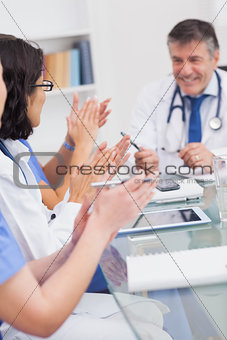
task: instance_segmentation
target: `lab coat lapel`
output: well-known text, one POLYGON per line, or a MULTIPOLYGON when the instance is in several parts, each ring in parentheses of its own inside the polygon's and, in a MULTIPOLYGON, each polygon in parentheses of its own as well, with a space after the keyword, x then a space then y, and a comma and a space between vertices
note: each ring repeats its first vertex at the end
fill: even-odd
MULTIPOLYGON (((215 100, 210 111, 211 113, 207 119, 207 121, 206 128, 204 129, 201 142, 203 143, 201 144, 206 144, 208 141, 209 140, 214 137, 215 130, 214 132, 210 127, 209 122, 211 118, 215 117, 217 110, 217 101, 215 100)), ((225 115, 227 115, 227 106, 223 107, 224 103, 227 103, 227 78, 225 77, 221 77, 223 76, 219 73, 221 80, 222 96, 220 112, 220 117, 222 120, 222 124, 225 124, 226 119, 225 115)), ((216 130, 219 131, 221 130, 216 130)))
POLYGON ((203 128, 201 143, 203 144, 206 144, 208 140, 212 137, 213 131, 210 127, 210 125, 209 123, 211 118, 215 117, 215 116, 217 109, 217 101, 215 100, 212 104, 211 111, 210 109, 211 115, 212 116, 208 115, 207 118, 207 120, 205 126, 204 130, 203 128))
MULTIPOLYGON (((164 101, 166 107, 165 108, 165 112, 167 112, 166 119, 166 132, 165 136, 163 136, 165 140, 165 148, 170 152, 175 152, 183 147, 183 139, 184 127, 184 123, 182 119, 182 110, 179 108, 175 108, 172 112, 171 116, 170 121, 171 122, 167 123, 168 116, 171 103, 175 90, 176 86, 176 83, 174 82, 171 88, 163 101, 164 101)), ((175 106, 177 105, 182 106, 182 102, 181 99, 179 95, 177 95, 174 101, 173 105, 175 106)))

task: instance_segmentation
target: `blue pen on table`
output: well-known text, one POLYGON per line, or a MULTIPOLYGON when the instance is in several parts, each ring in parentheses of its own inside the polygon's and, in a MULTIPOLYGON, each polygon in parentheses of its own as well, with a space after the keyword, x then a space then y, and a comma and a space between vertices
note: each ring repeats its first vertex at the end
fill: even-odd
MULTIPOLYGON (((130 139, 130 144, 134 146, 137 150, 141 152, 142 151, 143 151, 139 146, 130 139)), ((126 133, 122 132, 120 132, 123 137, 126 136, 126 133)))
MULTIPOLYGON (((91 187, 95 188, 104 187, 114 187, 114 186, 122 184, 128 181, 129 179, 125 180, 114 180, 99 182, 95 182, 91 183, 91 187)), ((156 181, 156 178, 153 177, 151 178, 138 179, 138 181, 141 181, 145 183, 147 182, 149 182, 147 183, 156 181)), ((135 180, 137 180, 136 177, 135 180)))

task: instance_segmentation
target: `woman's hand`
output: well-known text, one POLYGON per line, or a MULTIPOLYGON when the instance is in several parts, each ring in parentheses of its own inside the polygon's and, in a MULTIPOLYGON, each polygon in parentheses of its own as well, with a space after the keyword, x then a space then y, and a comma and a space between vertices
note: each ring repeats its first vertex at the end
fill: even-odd
POLYGON ((80 203, 82 202, 86 194, 88 195, 91 200, 92 200, 96 192, 96 190, 90 186, 92 182, 102 181, 105 176, 107 165, 111 163, 115 157, 116 153, 114 149, 106 149, 107 144, 104 141, 99 147, 94 154, 88 164, 84 165, 79 165, 76 167, 71 175, 70 182, 70 194, 69 201, 80 203))
POLYGON ((99 128, 103 126, 107 121, 107 116, 111 113, 111 109, 107 110, 107 107, 109 103, 111 100, 111 98, 109 98, 100 103, 99 116, 99 128))
POLYGON ((130 153, 126 153, 128 148, 130 144, 130 136, 126 135, 114 146, 111 148, 112 152, 111 156, 106 164, 105 178, 101 180, 103 181, 104 179, 107 180, 111 180, 118 172, 118 168, 126 162, 130 156, 130 153))
POLYGON ((78 108, 79 100, 78 94, 76 91, 73 98, 73 106, 70 115, 67 119, 68 132, 67 133, 66 140, 69 144, 73 146, 83 144, 84 146, 88 140, 90 144, 94 142, 97 136, 98 130, 101 127, 105 124, 107 120, 107 116, 111 113, 111 109, 107 110, 107 107, 111 99, 110 97, 99 104, 96 97, 91 100, 87 99, 84 104, 80 111, 78 108))
POLYGON ((116 151, 116 156, 114 160, 117 166, 121 166, 121 165, 125 164, 125 163, 128 159, 130 157, 130 153, 126 153, 129 147, 130 143, 130 135, 126 135, 115 145, 116 151))
POLYGON ((101 265, 104 270, 107 277, 114 285, 119 286, 123 283, 127 281, 127 267, 126 263, 117 250, 117 249, 110 245, 104 251, 101 257, 100 262, 101 265))
POLYGON ((83 147, 88 145, 93 145, 98 133, 99 125, 99 105, 96 97, 90 100, 88 99, 85 101, 81 109, 78 112, 78 93, 74 93, 73 108, 71 112, 69 117, 67 117, 67 121, 68 131, 66 139, 66 142, 68 138, 70 144, 83 147))
POLYGON ((156 185, 155 178, 156 177, 148 176, 154 178, 154 182, 144 182, 142 181, 145 177, 144 171, 141 175, 136 175, 127 182, 112 189, 107 188, 101 189, 96 197, 93 207, 93 211, 88 221, 87 228, 90 224, 92 228, 96 228, 99 233, 107 239, 107 245, 115 237, 119 229, 125 226, 134 218, 139 214, 152 198, 154 194, 153 190, 156 185))

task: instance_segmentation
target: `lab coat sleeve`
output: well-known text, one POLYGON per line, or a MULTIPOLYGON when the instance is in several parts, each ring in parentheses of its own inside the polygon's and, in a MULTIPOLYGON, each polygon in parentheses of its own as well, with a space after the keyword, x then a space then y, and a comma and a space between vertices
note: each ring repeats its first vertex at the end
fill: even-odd
MULTIPOLYGON (((132 115, 130 126, 128 131, 132 139, 136 144, 145 148, 154 149, 156 152, 157 146, 157 131, 155 122, 156 118, 156 106, 158 102, 157 89, 157 85, 152 83, 147 85, 140 93, 137 100, 135 107, 133 110, 132 115)), ((136 153, 134 152, 138 151, 132 146, 130 152, 136 153)))
POLYGON ((69 189, 68 189, 65 194, 64 199, 55 206, 53 210, 51 210, 47 209, 49 214, 48 222, 49 220, 50 222, 50 216, 55 213, 56 217, 49 224, 50 227, 53 231, 55 235, 62 244, 62 245, 69 241, 71 238, 72 233, 75 219, 81 207, 81 203, 68 202, 69 196, 69 189))
POLYGON ((53 231, 55 235, 62 244, 66 244, 65 243, 70 241, 71 237, 73 231, 74 221, 81 207, 81 203, 67 202, 63 202, 65 201, 61 202, 55 207, 53 211, 56 215, 56 217, 50 225, 50 227, 53 231))
POLYGON ((60 241, 56 236, 51 228, 49 228, 47 220, 42 208, 42 202, 39 203, 31 193, 29 189, 20 188, 15 185, 12 174, 1 174, 0 179, 0 202, 1 210, 11 230, 20 246, 24 256, 25 256, 26 260, 31 260, 48 255, 59 249, 62 245, 60 241))

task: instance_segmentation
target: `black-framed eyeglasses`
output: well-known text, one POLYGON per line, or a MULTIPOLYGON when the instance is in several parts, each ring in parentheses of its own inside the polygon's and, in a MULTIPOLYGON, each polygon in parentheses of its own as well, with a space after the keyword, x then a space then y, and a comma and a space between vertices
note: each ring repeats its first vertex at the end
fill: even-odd
POLYGON ((29 85, 32 87, 42 87, 43 90, 47 92, 52 91, 52 89, 54 85, 51 81, 47 80, 43 80, 42 84, 29 85))

